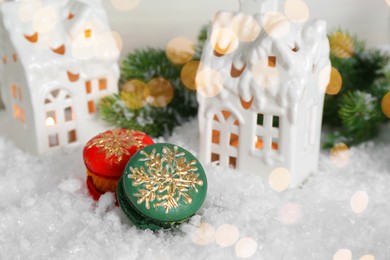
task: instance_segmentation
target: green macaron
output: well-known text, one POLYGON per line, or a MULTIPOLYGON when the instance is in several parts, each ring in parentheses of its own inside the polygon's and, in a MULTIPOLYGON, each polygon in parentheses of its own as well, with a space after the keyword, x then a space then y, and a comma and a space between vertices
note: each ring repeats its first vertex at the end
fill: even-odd
POLYGON ((133 155, 127 164, 117 187, 117 196, 119 205, 130 220, 139 228, 155 230, 162 228, 168 228, 186 221, 198 211, 202 205, 205 199, 207 190, 207 181, 204 169, 196 157, 186 150, 176 145, 164 143, 160 143, 147 146, 133 155))

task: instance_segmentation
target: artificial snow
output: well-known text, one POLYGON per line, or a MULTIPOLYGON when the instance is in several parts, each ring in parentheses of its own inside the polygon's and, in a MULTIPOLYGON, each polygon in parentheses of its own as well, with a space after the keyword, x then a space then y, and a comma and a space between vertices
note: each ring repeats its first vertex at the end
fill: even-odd
MULTIPOLYGON (((390 259, 390 188, 390 148, 388 135, 377 141, 351 148, 349 161, 346 166, 339 168, 330 160, 329 151, 322 151, 319 172, 312 175, 303 185, 280 192, 273 190, 268 181, 257 177, 255 168, 252 175, 244 175, 234 170, 212 165, 205 165, 209 186, 207 197, 203 207, 190 221, 173 230, 154 232, 147 230, 140 230, 133 226, 115 204, 114 194, 106 193, 97 203, 89 196, 85 183, 86 174, 82 159, 82 147, 60 150, 38 157, 25 153, 14 146, 10 140, 0 134, 0 259, 158 259, 235 259, 248 257, 254 259, 352 259, 358 259, 364 255, 367 259, 390 259)), ((196 120, 176 129, 171 137, 166 139, 160 138, 155 141, 175 143, 196 154, 198 147, 198 128, 196 120)))

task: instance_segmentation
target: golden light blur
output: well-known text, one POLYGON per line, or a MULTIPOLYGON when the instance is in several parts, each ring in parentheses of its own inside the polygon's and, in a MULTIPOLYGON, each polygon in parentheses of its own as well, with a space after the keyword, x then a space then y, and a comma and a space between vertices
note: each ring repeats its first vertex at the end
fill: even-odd
POLYGON ((140 0, 111 0, 112 5, 116 8, 121 11, 128 11, 133 9, 139 5, 140 0))
POLYGON ((57 12, 54 8, 49 7, 45 7, 36 12, 33 18, 33 30, 39 33, 46 33, 52 31, 56 26, 58 22, 59 18, 59 16, 57 12))
POLYGON ((278 84, 279 80, 279 73, 276 67, 273 67, 269 66, 269 62, 268 59, 261 59, 257 61, 257 63, 252 66, 252 72, 253 78, 256 82, 258 84, 265 88, 269 88, 274 86, 278 84))
POLYGON ((332 34, 329 38, 330 50, 332 54, 339 58, 349 58, 353 55, 354 51, 354 45, 353 41, 350 36, 346 33, 345 32, 337 31, 336 33, 332 34))
POLYGON ((390 92, 388 92, 382 99, 381 103, 381 107, 382 111, 385 115, 386 117, 390 118, 390 92))
POLYGON ((264 29, 271 37, 276 38, 280 38, 285 36, 289 33, 290 29, 290 24, 288 20, 283 14, 279 12, 269 11, 263 16, 262 23, 264 29))
POLYGON ((308 20, 309 18, 309 10, 307 6, 303 0, 287 0, 285 3, 284 7, 284 11, 287 17, 293 22, 298 23, 302 23, 308 20))
POLYGON ((238 228, 233 225, 229 224, 224 224, 218 228, 215 235, 216 243, 221 246, 223 247, 227 247, 231 246, 235 244, 239 238, 240 234, 238 228))
POLYGON ((386 0, 386 2, 389 6, 390 8, 390 0, 386 0))
POLYGON ((21 1, 19 5, 18 12, 19 17, 22 22, 31 22, 38 11, 41 10, 43 5, 41 1, 37 0, 35 1, 21 1))
POLYGON ((221 74, 217 71, 208 67, 204 67, 204 68, 200 70, 197 74, 195 79, 197 92, 201 94, 206 97, 212 97, 217 95, 222 91, 224 84, 223 78, 222 78, 221 74))
POLYGON ((195 84, 196 76, 197 72, 200 65, 200 61, 196 60, 194 60, 186 63, 183 67, 181 71, 181 80, 184 85, 189 89, 192 90, 196 90, 196 82, 195 84))
POLYGON ((235 248, 235 253, 237 257, 242 258, 249 258, 253 256, 256 253, 258 245, 256 241, 252 238, 248 237, 246 237, 241 239, 236 243, 235 248))
POLYGON ((333 67, 332 66, 331 71, 330 80, 328 85, 326 89, 326 93, 330 95, 337 95, 340 91, 342 87, 342 79, 341 75, 337 69, 333 67))
POLYGON ((216 28, 212 31, 210 39, 211 45, 214 51, 220 55, 225 55, 231 53, 236 50, 239 44, 238 36, 231 30, 226 28, 216 28))
POLYGON ((169 41, 165 49, 166 55, 171 62, 175 64, 183 64, 191 60, 193 56, 195 53, 195 46, 193 42, 193 41, 188 38, 184 37, 176 37, 169 41))
POLYGON ((286 225, 290 225, 296 223, 298 219, 300 219, 302 215, 301 205, 300 205, 296 203, 287 203, 280 208, 279 213, 280 222, 286 225))
POLYGON ((331 68, 333 68, 329 65, 325 67, 319 72, 318 83, 320 90, 323 93, 325 93, 328 85, 330 81, 331 68))
POLYGON ((368 195, 367 192, 363 191, 357 191, 352 197, 350 201, 351 210, 357 214, 359 214, 363 212, 367 209, 369 201, 368 195))
POLYGON ((348 249, 341 249, 337 251, 333 257, 333 260, 351 260, 352 258, 352 252, 348 249))
POLYGON ((253 41, 257 38, 260 33, 261 30, 260 26, 256 20, 251 16, 242 14, 238 14, 240 15, 237 15, 233 18, 232 23, 234 33, 238 36, 239 40, 245 42, 249 42, 253 41))
POLYGON ((164 107, 168 105, 172 100, 174 95, 174 90, 170 82, 162 77, 157 77, 152 79, 147 83, 150 93, 150 95, 147 100, 150 105, 156 107, 164 107))
POLYGON ((133 109, 139 109, 143 107, 147 104, 147 100, 150 95, 150 92, 148 86, 143 82, 139 80, 132 80, 123 85, 123 87, 120 96, 123 101, 128 108, 133 109))
POLYGON ((339 143, 334 145, 330 152, 330 158, 332 162, 335 166, 340 167, 340 168, 345 166, 348 164, 350 157, 350 152, 349 148, 346 144, 342 143, 339 143))
POLYGON ((291 182, 291 176, 289 170, 285 168, 277 168, 273 170, 269 176, 269 184, 271 188, 277 192, 281 192, 286 190, 289 186, 291 182))
POLYGON ((193 242, 194 243, 201 246, 213 243, 215 240, 215 230, 213 226, 208 223, 204 222, 202 222, 196 229, 194 233, 191 237, 191 239, 193 242))
POLYGON ((361 260, 375 260, 375 257, 372 255, 365 255, 363 256, 362 256, 358 259, 361 260))

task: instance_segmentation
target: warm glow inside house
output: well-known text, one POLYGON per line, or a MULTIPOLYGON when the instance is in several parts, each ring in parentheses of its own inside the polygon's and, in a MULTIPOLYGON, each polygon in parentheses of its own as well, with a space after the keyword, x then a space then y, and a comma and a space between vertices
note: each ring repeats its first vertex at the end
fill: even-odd
POLYGON ((119 76, 118 60, 120 51, 114 36, 110 30, 105 11, 102 6, 100 0, 67 0, 61 1, 35 0, 33 1, 18 1, 6 2, 0 5, 0 50, 1 64, 0 77, 1 95, 6 111, 5 121, 0 123, 5 125, 7 135, 22 149, 35 153, 42 153, 54 148, 67 146, 85 142, 98 133, 104 130, 105 126, 97 120, 97 102, 106 95, 117 92, 117 84, 119 76))
POLYGON ((330 72, 329 47, 325 21, 292 22, 279 12, 269 12, 258 2, 259 12, 249 9, 234 13, 230 12, 218 12, 214 18, 204 50, 197 76, 199 109, 200 147, 199 157, 203 163, 216 162, 220 165, 237 167, 241 172, 263 175, 266 179, 275 168, 289 169, 292 185, 297 185, 318 168, 322 116, 325 90, 329 80, 330 72))

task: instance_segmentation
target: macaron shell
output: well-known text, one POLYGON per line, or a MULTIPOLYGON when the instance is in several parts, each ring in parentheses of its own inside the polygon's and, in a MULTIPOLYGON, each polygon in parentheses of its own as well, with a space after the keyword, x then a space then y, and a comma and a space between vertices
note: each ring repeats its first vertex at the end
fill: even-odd
POLYGON ((89 177, 91 177, 92 180, 91 180, 93 184, 99 192, 115 192, 118 182, 118 178, 107 178, 96 175, 92 172, 91 173, 88 169, 86 170, 88 178, 89 177))
POLYGON ((86 180, 86 184, 89 192, 92 197, 95 201, 98 201, 100 197, 103 193, 98 190, 97 189, 93 183, 92 178, 91 176, 88 176, 86 180))
POLYGON ((114 177, 119 178, 122 174, 123 170, 131 156, 139 150, 148 145, 154 143, 152 139, 144 133, 132 130, 122 129, 113 129, 100 134, 90 140, 84 148, 83 153, 84 163, 88 170, 96 175, 99 175, 103 177, 114 177))
POLYGON ((207 190, 207 180, 202 166, 198 160, 191 153, 184 149, 175 145, 162 143, 148 146, 134 154, 126 166, 123 176, 123 188, 128 200, 142 215, 155 221, 164 222, 180 222, 186 220, 197 212, 202 205, 205 199, 207 190), (163 169, 169 169, 168 173, 163 169), (171 191, 169 195, 167 191, 171 191))
POLYGON ((118 203, 121 208, 125 214, 134 225, 142 229, 147 229, 156 230, 160 229, 165 225, 162 223, 157 224, 152 222, 153 221, 143 216, 138 212, 137 212, 128 200, 123 188, 123 178, 121 178, 118 183, 116 194, 118 203))

